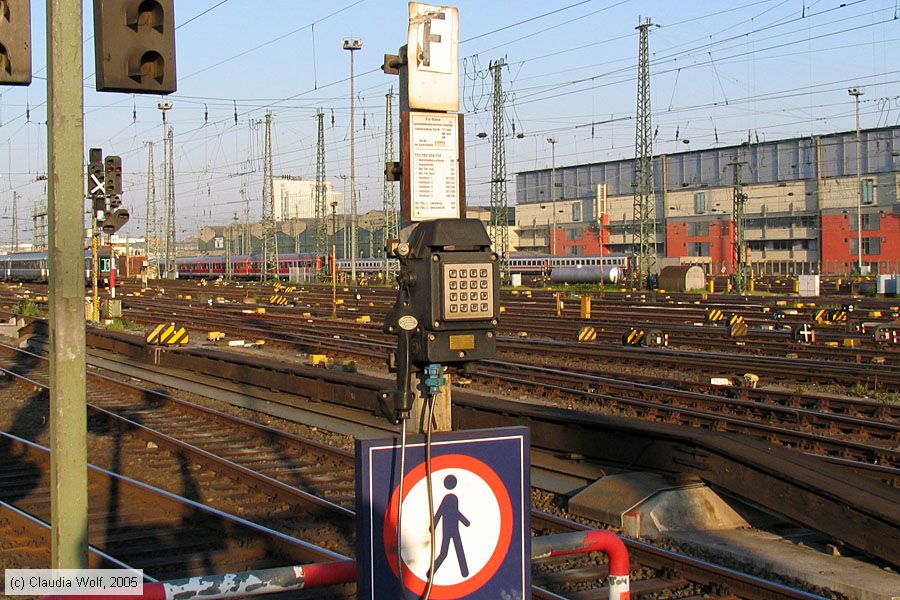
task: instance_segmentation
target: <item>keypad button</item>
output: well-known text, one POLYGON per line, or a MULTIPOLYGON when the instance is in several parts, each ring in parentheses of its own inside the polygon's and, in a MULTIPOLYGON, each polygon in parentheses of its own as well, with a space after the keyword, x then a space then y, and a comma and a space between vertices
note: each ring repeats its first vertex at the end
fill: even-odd
POLYGON ((477 312, 478 310, 478 304, 476 303, 474 303, 470 305, 470 308, 471 312, 477 312))
POLYGON ((489 288, 488 287, 488 282, 486 281, 481 281, 480 284, 480 288, 485 289, 489 288))
POLYGON ((468 282, 466 281, 460 281, 459 284, 459 288, 462 289, 467 289, 468 285, 468 282))
POLYGON ((449 283, 449 287, 452 291, 453 290, 457 289, 458 285, 459 284, 455 281, 450 281, 449 283))
POLYGON ((460 307, 461 312, 467 312, 468 309, 468 305, 464 304, 463 303, 460 307))
POLYGON ((456 313, 458 309, 458 306, 455 304, 451 304, 450 307, 450 312, 452 313, 456 313))
POLYGON ((485 291, 484 291, 480 293, 480 299, 483 300, 487 300, 488 298, 488 293, 485 291))
POLYGON ((488 304, 486 303, 482 303, 481 306, 481 311, 483 312, 487 312, 488 310, 488 304))
POLYGON ((468 299, 468 293, 464 292, 463 291, 460 295, 460 300, 463 301, 467 301, 468 299))
POLYGON ((480 272, 480 276, 482 277, 486 277, 488 276, 488 272, 487 269, 481 269, 480 272))
POLYGON ((455 270, 449 270, 449 277, 452 278, 456 278, 457 276, 457 271, 455 270))
POLYGON ((477 277, 478 275, 478 269, 471 269, 469 272, 470 277, 477 277))
POLYGON ((455 293, 450 293, 449 297, 451 302, 454 302, 458 300, 458 294, 454 292, 455 293))

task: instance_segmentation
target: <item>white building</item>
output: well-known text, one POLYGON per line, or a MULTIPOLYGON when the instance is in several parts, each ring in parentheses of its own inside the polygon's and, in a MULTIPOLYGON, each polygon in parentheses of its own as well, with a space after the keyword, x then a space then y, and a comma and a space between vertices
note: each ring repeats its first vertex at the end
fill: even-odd
MULTIPOLYGON (((276 221, 285 221, 291 219, 315 219, 315 194, 316 180, 293 176, 283 176, 273 179, 274 201, 274 216, 276 221)), ((343 213, 343 193, 333 190, 332 184, 326 180, 326 213, 330 215, 332 203, 336 202, 338 215, 343 213)))

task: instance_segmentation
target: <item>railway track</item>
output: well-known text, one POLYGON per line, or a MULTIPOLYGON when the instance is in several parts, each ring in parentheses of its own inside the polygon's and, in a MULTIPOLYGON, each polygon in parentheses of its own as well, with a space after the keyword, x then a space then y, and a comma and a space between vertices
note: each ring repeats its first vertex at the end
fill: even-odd
MULTIPOLYGON (((92 545, 133 568, 143 569, 155 579, 169 579, 193 576, 214 570, 220 572, 237 571, 317 560, 339 560, 341 555, 312 546, 252 523, 91 465, 88 472, 89 516, 89 540, 92 545)), ((39 520, 50 522, 49 449, 6 433, 1 433, 0 440, 4 450, 0 462, 3 484, 0 499, 39 520)))
MULTIPOLYGON (((488 398, 458 390, 454 392, 454 427, 464 429, 526 424, 532 429, 533 448, 559 456, 580 456, 600 463, 659 472, 693 474, 721 489, 773 510, 877 556, 890 557, 898 524, 892 516, 897 499, 897 491, 860 477, 856 464, 845 459, 826 459, 778 449, 749 438, 624 418, 604 416, 550 406, 488 398), (824 462, 835 467, 823 469, 824 462)), ((201 373, 216 373, 242 386, 253 386, 273 392, 281 403, 307 403, 378 414, 381 410, 381 392, 389 381, 369 376, 300 366, 255 354, 237 354, 207 349, 182 349, 157 355, 159 366, 201 373)), ((131 336, 89 334, 89 344, 126 355, 133 361, 142 361, 144 347, 131 336)), ((859 466, 889 471, 892 478, 897 469, 867 465, 859 466)))
MULTIPOLYGON (((565 403, 573 401, 587 408, 717 430, 744 433, 810 452, 895 468, 900 462, 896 448, 900 442, 899 408, 872 401, 858 401, 806 394, 802 400, 807 406, 782 406, 784 393, 776 393, 774 401, 765 396, 765 390, 754 390, 754 399, 728 397, 706 391, 699 392, 610 378, 580 369, 538 367, 528 361, 495 360, 482 362, 476 369, 481 383, 519 393, 526 392, 565 403), (852 408, 856 414, 846 414, 852 408)), ((393 345, 377 332, 362 334, 354 329, 357 324, 311 323, 296 319, 294 323, 263 322, 258 327, 250 320, 224 315, 212 317, 201 310, 188 321, 202 327, 214 327, 238 335, 250 334, 252 339, 263 338, 269 342, 318 353, 363 355, 376 361, 384 360, 393 345)), ((682 367, 741 371, 729 358, 710 353, 691 353, 675 354, 667 350, 607 348, 600 349, 571 344, 523 342, 515 339, 501 339, 501 348, 522 357, 542 346, 551 364, 562 359, 587 365, 604 354, 621 361, 633 356, 658 357, 679 361, 682 367)), ((829 377, 861 377, 851 369, 828 370, 829 377)), ((790 368, 780 361, 770 361, 769 371, 789 372, 790 368)), ((880 386, 887 386, 884 376, 876 380, 880 386)), ((897 380, 900 386, 900 372, 889 371, 897 380)), ((154 316, 141 317, 152 321, 154 316)))
MULTIPOLYGON (((657 557, 652 566, 641 559, 636 567, 644 573, 635 583, 635 591, 676 594, 681 589, 692 589, 696 586, 705 586, 715 590, 717 586, 728 585, 729 578, 733 578, 734 574, 727 569, 675 553, 657 549, 657 557), (698 565, 702 565, 706 575, 705 580, 696 576, 698 565), (680 575, 687 565, 694 570, 686 576, 680 575), (659 573, 647 575, 647 570, 651 568, 659 573), (715 573, 720 573, 722 577, 716 581, 715 573), (680 573, 674 577, 670 573, 680 573)), ((590 598, 603 597, 602 585, 598 589, 597 584, 604 581, 606 574, 603 567, 594 565, 589 567, 582 567, 578 583, 589 588, 574 595, 566 594, 570 598, 590 598)), ((266 452, 274 448, 283 448, 286 442, 298 442, 298 437, 278 431, 264 428, 267 432, 268 445, 261 449, 253 440, 245 439, 242 446, 230 446, 231 450, 237 454, 266 452)), ((770 589, 782 589, 791 592, 785 597, 805 598, 812 597, 802 592, 767 582, 762 579, 744 577, 753 584, 744 585, 748 598, 768 598, 770 589)), ((151 572, 158 576, 163 575, 167 578, 174 577, 172 568, 168 563, 159 564, 132 553, 127 555, 127 562, 135 567, 152 566, 151 572)), ((196 418, 191 420, 196 424, 202 424, 205 432, 215 431, 220 421, 234 419, 231 415, 202 408, 203 422, 196 418)), ((184 557, 184 552, 195 552, 198 544, 205 549, 210 539, 203 535, 200 525, 194 524, 192 530, 187 534, 198 536, 196 543, 189 548, 169 548, 173 560, 179 560, 184 557)), ((134 512, 119 516, 123 527, 140 514, 142 519, 153 521, 155 513, 145 513, 142 503, 135 505, 134 497, 130 495, 126 498, 134 512)), ((554 583, 552 579, 538 577, 539 583, 534 591, 537 598, 556 598, 561 597, 545 590, 542 585, 552 587, 554 583)), ((338 449, 321 446, 322 453, 330 455, 329 459, 337 462, 350 461, 350 454, 338 449)), ((585 527, 573 522, 556 518, 555 530, 575 531, 585 527), (565 528, 561 523, 568 523, 565 528)), ((635 541, 628 540, 629 547, 632 551, 642 549, 645 555, 650 556, 653 546, 635 541)), ((548 531, 546 524, 552 517, 539 512, 534 512, 538 520, 538 527, 543 533, 548 531)), ((20 359, 16 362, 21 368, 23 364, 34 371, 34 354, 20 354, 25 360, 20 359)), ((243 555, 246 562, 241 564, 256 564, 263 559, 249 550, 243 555)), ((0 463, 4 467, 0 472, 5 477, 21 477, 21 471, 8 469, 7 463, 0 463)), ((158 429, 160 424, 164 423, 163 417, 176 416, 157 414, 160 420, 154 419, 152 423, 144 419, 145 424, 158 429)), ((243 502, 247 502, 247 491, 239 488, 229 488, 243 502)), ((37 383, 33 380, 18 378, 25 388, 32 387, 37 383)), ((190 431, 181 430, 180 434, 188 439, 179 439, 183 443, 192 437, 197 437, 190 431)), ((127 449, 123 449, 123 454, 133 458, 133 445, 127 445, 127 449)), ((35 506, 25 502, 24 510, 40 512, 35 506)), ((169 396, 145 390, 145 394, 151 393, 172 401, 176 400, 169 396)), ((100 473, 108 477, 115 477, 110 473, 94 468, 92 472, 100 473)), ((290 479, 290 475, 282 471, 275 475, 284 479, 290 479)), ((256 463, 257 468, 261 465, 270 465, 271 460, 266 459, 256 463)), ((155 460, 154 468, 166 470, 159 460, 155 460)), ((239 564, 220 565, 229 569, 239 569, 239 564)), ((352 489, 348 498, 345 495, 345 503, 352 504, 352 489)), ((188 568, 197 568, 200 564, 193 560, 188 568)), ((102 503, 92 495, 92 505, 102 503)), ((162 535, 156 529, 151 529, 159 539, 162 535)), ((14 453, 22 461, 23 451, 14 453)), ((117 552, 121 547, 108 543, 117 552)), ((23 440, 15 440, 20 444, 29 444, 23 440)), ((319 491, 329 492, 330 486, 319 491)), ((157 436, 152 438, 161 442, 161 437, 157 436)), ((220 479, 216 476, 216 481, 223 483, 220 479)), ((102 514, 95 518, 102 520, 102 514)), ((9 353, 10 348, 2 348, 9 353)), ((26 460, 32 460, 30 454, 26 460)), ((333 481, 333 472, 329 478, 333 481)), ((189 416, 183 413, 181 417, 189 416)), ((346 477, 352 479, 352 474, 346 477)), ((162 509, 169 510, 169 506, 162 509)), ((136 542, 141 541, 131 538, 136 542)), ((131 386, 125 387, 135 389, 131 386)))

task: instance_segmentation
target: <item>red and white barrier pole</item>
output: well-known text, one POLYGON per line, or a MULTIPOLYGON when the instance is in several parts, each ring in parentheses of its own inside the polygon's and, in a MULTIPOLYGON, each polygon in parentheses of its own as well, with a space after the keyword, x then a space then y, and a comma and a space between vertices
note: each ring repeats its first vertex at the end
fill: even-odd
POLYGON ((110 288, 111 298, 115 300, 116 292, 116 281, 117 269, 113 265, 110 270, 110 288))
MULTIPOLYGON (((284 567, 247 572, 195 577, 167 582, 144 584, 142 595, 115 595, 103 596, 104 600, 213 600, 260 595, 350 583, 356 580, 357 568, 353 560, 284 567)), ((628 551, 620 537, 604 529, 584 531, 532 538, 531 560, 599 551, 605 552, 609 558, 609 600, 630 600, 630 565, 628 551)), ((96 595, 68 595, 64 596, 46 595, 42 600, 86 600, 96 598, 96 595)))
POLYGON ((532 560, 538 559, 599 551, 605 552, 609 558, 609 600, 630 600, 630 562, 627 548, 619 536, 605 530, 589 530, 571 533, 543 536, 532 538, 531 554, 532 560))
MULTIPOLYGON (((143 595, 103 595, 103 600, 211 600, 260 595, 348 583, 356 581, 356 562, 344 561, 274 568, 248 572, 195 577, 167 582, 143 584, 143 595)), ((93 595, 70 595, 60 596, 48 595, 42 600, 86 600, 101 597, 93 595)))

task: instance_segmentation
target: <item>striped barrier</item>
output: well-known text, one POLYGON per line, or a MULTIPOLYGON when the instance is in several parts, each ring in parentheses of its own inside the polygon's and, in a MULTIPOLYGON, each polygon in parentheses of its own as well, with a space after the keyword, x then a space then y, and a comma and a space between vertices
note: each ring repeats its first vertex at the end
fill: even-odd
POLYGON ((645 335, 645 331, 641 329, 633 328, 631 330, 623 335, 623 345, 632 346, 637 346, 642 345, 645 335))
POLYGON ((732 327, 736 324, 740 323, 744 323, 745 320, 743 316, 736 314, 731 314, 727 320, 727 324, 732 327))
POLYGON ((595 328, 588 326, 580 328, 578 335, 578 341, 584 343, 589 342, 593 342, 597 340, 597 333, 595 328))
POLYGON ((165 346, 184 345, 189 343, 189 332, 183 327, 179 326, 175 323, 163 323, 158 325, 147 335, 146 340, 147 344, 165 346))
POLYGON ((747 337, 749 329, 746 323, 742 319, 730 325, 729 332, 730 337, 734 338, 741 337, 747 337))
POLYGON ((719 309, 709 309, 706 313, 706 320, 709 322, 715 322, 720 321, 726 319, 723 311, 719 309))
POLYGON ((273 305, 283 306, 288 304, 288 298, 279 294, 273 294, 269 299, 269 303, 273 305))

